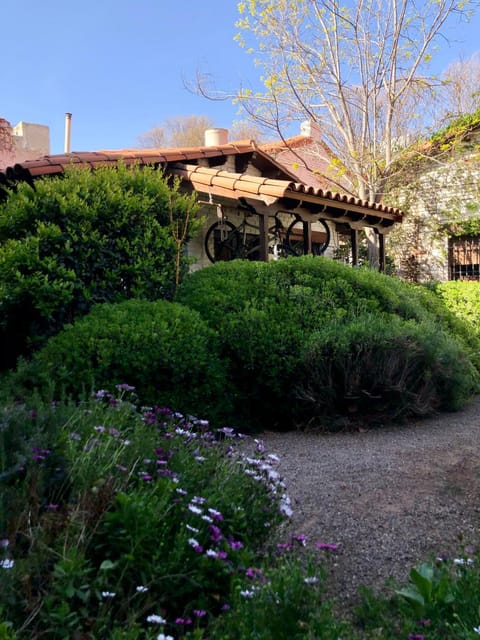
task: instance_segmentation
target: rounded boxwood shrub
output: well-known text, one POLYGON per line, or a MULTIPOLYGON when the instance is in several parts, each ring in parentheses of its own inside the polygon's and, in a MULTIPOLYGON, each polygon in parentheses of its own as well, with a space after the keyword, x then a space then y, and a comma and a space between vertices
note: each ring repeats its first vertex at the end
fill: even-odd
MULTIPOLYGON (((341 361, 343 352, 328 351, 328 340, 345 342, 345 353, 352 349, 355 323, 364 324, 367 319, 379 318, 377 328, 369 336, 371 348, 357 353, 358 366, 368 372, 369 362, 378 349, 383 349, 388 359, 392 334, 398 342, 391 342, 392 353, 403 347, 421 352, 418 367, 426 366, 429 357, 439 361, 424 372, 427 378, 436 366, 439 371, 432 384, 436 385, 436 392, 430 395, 431 403, 423 403, 422 414, 439 408, 438 397, 450 390, 456 396, 446 405, 458 407, 475 385, 476 370, 472 363, 480 345, 465 325, 446 309, 437 296, 426 290, 367 269, 354 269, 325 258, 306 256, 268 263, 240 261, 216 264, 189 275, 177 291, 177 300, 196 309, 213 329, 217 330, 222 346, 222 357, 227 361, 229 384, 235 409, 234 418, 243 428, 247 425, 265 428, 290 428, 295 420, 301 419, 304 424, 310 422, 307 414, 298 411, 299 380, 308 379, 314 355, 341 361), (461 364, 452 368, 451 373, 442 364, 443 353, 438 339, 434 350, 428 344, 434 332, 425 329, 434 325, 442 337, 441 343, 447 351, 456 353, 461 364), (460 366, 465 366, 468 381, 453 383, 460 366), (411 327, 418 327, 413 341, 411 327), (327 341, 324 352, 321 347, 321 339, 327 341), (313 338, 316 342, 314 348, 309 346, 313 338)), ((334 377, 330 394, 343 396, 353 381, 341 381, 334 377)), ((343 412, 337 401, 328 404, 330 412, 343 412)), ((420 402, 409 398, 411 412, 416 412, 420 402)), ((376 376, 383 377, 382 367, 379 363, 376 376)), ((347 375, 356 376, 356 370, 351 369, 347 375)))
POLYGON ((39 179, 33 185, 19 183, 0 206, 0 370, 13 367, 19 355, 29 355, 65 325, 86 314, 94 304, 137 298, 152 300, 172 298, 177 279, 188 271, 189 260, 176 240, 174 229, 178 223, 179 231, 185 230, 185 243, 200 225, 194 214, 197 209, 194 197, 180 192, 180 184, 153 167, 124 166, 121 162, 115 167, 101 167, 91 171, 87 168, 67 167, 64 176, 39 179))
POLYGON ((45 346, 34 355, 30 362, 22 361, 8 383, 17 393, 31 393, 34 389, 44 396, 70 396, 77 398, 95 389, 113 389, 115 385, 123 383, 134 386, 141 402, 148 404, 163 404, 181 412, 192 413, 205 418, 228 414, 228 395, 224 393, 225 375, 222 362, 218 355, 218 344, 215 334, 195 311, 176 303, 161 301, 154 302, 131 300, 124 303, 96 305, 91 312, 48 340, 45 346))

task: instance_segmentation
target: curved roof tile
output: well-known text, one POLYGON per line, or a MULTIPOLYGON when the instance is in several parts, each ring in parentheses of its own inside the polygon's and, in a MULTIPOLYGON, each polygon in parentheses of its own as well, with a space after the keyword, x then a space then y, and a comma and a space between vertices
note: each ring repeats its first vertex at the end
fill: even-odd
POLYGON ((0 185, 12 180, 16 181, 23 180, 30 181, 41 176, 61 175, 68 166, 84 166, 92 168, 117 164, 120 159, 126 164, 161 165, 168 167, 168 171, 175 174, 192 183, 195 189, 207 193, 215 189, 220 196, 237 198, 254 197, 268 204, 277 199, 288 199, 305 200, 312 204, 316 203, 320 206, 330 205, 335 208, 335 203, 343 203, 350 207, 361 209, 364 214, 373 215, 377 221, 385 219, 388 225, 402 220, 401 210, 378 203, 371 203, 352 196, 304 184, 286 179, 275 179, 243 173, 233 173, 222 168, 200 166, 193 163, 202 159, 243 154, 260 154, 271 163, 271 167, 281 169, 286 176, 292 175, 255 145, 254 141, 243 140, 212 147, 194 147, 163 149, 140 149, 110 150, 91 152, 79 152, 46 156, 33 160, 28 160, 7 169, 4 173, 0 173, 0 185))

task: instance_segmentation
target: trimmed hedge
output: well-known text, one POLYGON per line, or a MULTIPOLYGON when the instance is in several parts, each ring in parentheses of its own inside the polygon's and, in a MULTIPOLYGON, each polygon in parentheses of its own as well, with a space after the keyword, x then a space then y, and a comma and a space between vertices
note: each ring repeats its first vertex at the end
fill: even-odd
POLYGON ((134 386, 141 402, 148 404, 163 404, 185 413, 192 413, 205 418, 228 414, 228 399, 224 392, 225 374, 223 363, 219 357, 216 336, 196 311, 168 301, 154 302, 131 300, 122 303, 98 305, 88 314, 49 340, 45 346, 33 356, 30 362, 23 361, 6 382, 12 393, 30 395, 34 390, 45 398, 68 396, 78 398, 100 388, 113 389, 118 383, 127 383, 134 386))
POLYGON ((294 422, 309 424, 313 416, 352 416, 352 406, 348 398, 364 391, 365 402, 356 405, 355 415, 375 415, 383 417, 429 413, 438 409, 457 409, 478 387, 478 343, 466 325, 453 316, 436 296, 426 290, 367 269, 354 269, 324 258, 306 256, 271 263, 235 262, 216 264, 190 275, 179 288, 176 299, 198 311, 219 336, 222 344, 222 356, 228 364, 229 387, 233 392, 235 421, 241 424, 265 428, 290 428, 294 422), (384 378, 388 361, 400 356, 407 371, 413 366, 418 373, 407 374, 400 391, 394 376, 387 382, 384 378), (382 402, 373 402, 373 396, 382 388, 382 402), (309 410, 304 398, 314 390, 309 410), (333 376, 321 374, 322 369, 338 372, 333 376), (368 348, 360 348, 363 339, 368 342, 368 348), (417 388, 420 378, 424 387, 423 391, 417 388), (379 361, 371 368, 378 355, 379 361))
POLYGON ((92 172, 88 169, 68 168, 64 176, 40 179, 32 186, 21 182, 0 206, 0 370, 14 366, 18 356, 30 354, 65 325, 86 314, 94 304, 137 298, 152 300, 172 298, 175 289, 177 276, 183 276, 188 269, 189 260, 181 250, 174 237, 172 221, 187 230, 185 241, 197 230, 199 222, 193 218, 197 209, 194 197, 181 193, 179 181, 173 181, 153 167, 126 167, 120 163, 116 168, 102 167, 92 172))

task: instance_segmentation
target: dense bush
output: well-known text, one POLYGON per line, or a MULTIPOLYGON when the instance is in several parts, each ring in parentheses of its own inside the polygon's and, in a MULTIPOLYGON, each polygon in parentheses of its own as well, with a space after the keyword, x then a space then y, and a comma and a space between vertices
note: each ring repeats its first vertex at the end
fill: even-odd
POLYGON ((227 397, 224 393, 225 375, 223 364, 219 357, 216 337, 197 312, 170 301, 151 302, 138 300, 130 300, 123 303, 96 305, 90 313, 51 338, 28 362, 22 362, 5 384, 11 388, 14 395, 30 395, 35 389, 44 397, 78 396, 95 388, 111 388, 121 379, 136 387, 140 400, 148 404, 155 402, 175 407, 182 411, 213 418, 228 414, 227 397))
POLYGON ((339 325, 322 327, 306 340, 294 385, 296 402, 293 416, 298 423, 311 426, 322 424, 326 416, 357 416, 366 421, 393 420, 409 414, 424 415, 436 410, 455 410, 463 405, 473 391, 475 375, 471 364, 457 343, 435 325, 425 321, 418 322, 403 320, 394 316, 368 314, 359 316, 339 325))
POLYGON ((187 226, 187 240, 198 223, 191 218, 197 207, 193 198, 180 194, 178 182, 169 182, 162 172, 153 168, 126 167, 120 164, 117 168, 100 168, 92 172, 87 169, 68 169, 64 177, 39 179, 33 187, 21 182, 0 206, 0 351, 2 355, 1 369, 12 366, 19 354, 25 354, 73 319, 86 313, 96 303, 115 302, 134 297, 148 299, 168 298, 172 296, 177 276, 176 259, 180 258, 180 275, 185 272, 187 261, 180 253, 171 221, 187 226))
POLYGON ((392 392, 398 383, 393 376, 382 392, 383 404, 369 401, 361 411, 387 415, 430 412, 440 407, 457 408, 476 386, 477 372, 472 362, 478 363, 478 344, 467 327, 447 310, 438 298, 425 290, 366 269, 354 269, 323 258, 303 257, 268 263, 237 262, 217 264, 190 275, 177 291, 177 300, 197 310, 218 333, 222 342, 222 355, 229 365, 229 384, 235 404, 235 418, 239 423, 267 427, 291 427, 295 415, 305 424, 309 422, 308 414, 299 407, 313 390, 309 375, 315 370, 317 391, 329 394, 325 401, 313 399, 309 409, 324 407, 324 415, 351 415, 352 403, 346 398, 363 390, 375 396, 384 383, 385 368, 406 346, 411 349, 410 357, 404 357, 403 365, 408 369, 415 364, 416 374, 410 373, 401 381, 405 392, 413 391, 420 375, 428 387, 416 396, 392 392), (319 371, 343 370, 343 374, 324 377, 319 371), (371 368, 370 363, 378 351, 384 361, 371 368), (358 348, 362 339, 368 343, 368 349, 358 348), (431 345, 433 324, 438 335, 431 345), (360 380, 355 379, 359 371, 363 372, 360 380))
POLYGON ((480 283, 472 281, 451 281, 435 284, 432 288, 441 299, 447 308, 457 316, 468 323, 478 337, 480 334, 480 283))

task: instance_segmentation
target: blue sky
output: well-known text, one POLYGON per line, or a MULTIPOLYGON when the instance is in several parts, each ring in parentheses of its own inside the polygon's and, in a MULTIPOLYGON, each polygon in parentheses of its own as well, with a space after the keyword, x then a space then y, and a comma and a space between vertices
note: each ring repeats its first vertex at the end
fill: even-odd
MULTIPOLYGON (((0 115, 15 125, 19 120, 49 125, 52 153, 63 153, 65 112, 72 112, 71 149, 76 150, 118 149, 138 146, 138 137, 170 117, 193 114, 210 116, 217 126, 229 128, 237 117, 237 107, 228 102, 212 102, 187 92, 183 79, 194 80, 197 69, 210 73, 218 88, 230 90, 242 84, 255 86, 258 74, 250 57, 234 42, 237 0, 88 0, 2 0, 2 69, 0 91, 0 115)), ((439 70, 460 56, 466 57, 480 48, 480 14, 468 25, 453 22, 436 62, 439 70)))

